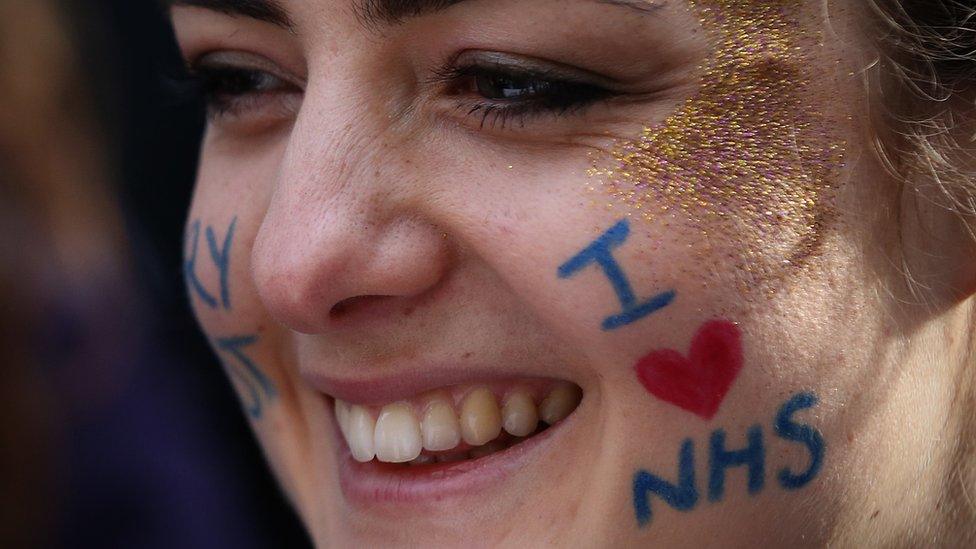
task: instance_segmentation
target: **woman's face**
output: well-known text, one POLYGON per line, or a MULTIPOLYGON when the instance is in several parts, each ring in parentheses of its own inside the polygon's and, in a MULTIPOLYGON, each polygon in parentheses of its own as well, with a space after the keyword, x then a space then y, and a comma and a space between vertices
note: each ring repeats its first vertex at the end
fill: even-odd
POLYGON ((172 13, 181 47, 211 100, 211 116, 187 232, 185 275, 196 314, 239 393, 273 469, 320 545, 625 545, 654 540, 662 546, 755 543, 821 544, 843 521, 844 504, 871 490, 861 471, 876 466, 877 421, 870 419, 881 365, 893 359, 877 289, 891 274, 871 259, 886 235, 881 170, 863 154, 865 135, 859 83, 851 73, 861 60, 855 13, 802 0, 465 0, 414 1, 294 0, 235 2, 179 1, 172 13))

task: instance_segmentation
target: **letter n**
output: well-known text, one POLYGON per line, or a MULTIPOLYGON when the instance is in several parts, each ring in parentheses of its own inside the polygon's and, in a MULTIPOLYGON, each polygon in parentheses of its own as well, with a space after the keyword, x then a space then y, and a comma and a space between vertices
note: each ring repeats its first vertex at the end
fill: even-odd
POLYGON ((635 473, 633 483, 633 503, 637 521, 641 528, 651 523, 652 515, 650 500, 652 494, 656 495, 671 507, 680 511, 691 511, 698 502, 698 493, 695 483, 694 460, 694 448, 692 439, 686 439, 683 443, 679 457, 679 465, 678 484, 676 485, 662 479, 644 470, 639 470, 635 473))

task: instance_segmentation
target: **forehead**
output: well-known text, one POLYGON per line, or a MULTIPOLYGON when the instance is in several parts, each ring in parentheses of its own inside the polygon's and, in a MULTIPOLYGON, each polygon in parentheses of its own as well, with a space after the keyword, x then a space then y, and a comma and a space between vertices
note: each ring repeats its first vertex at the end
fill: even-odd
MULTIPOLYGON (((195 6, 234 15, 244 16, 272 23, 279 26, 293 28, 295 24, 291 11, 297 8, 319 6, 329 4, 350 7, 358 20, 369 25, 401 23, 406 19, 444 10, 461 3, 492 3, 490 0, 284 0, 164 0, 170 6, 195 6)), ((638 13, 647 13, 656 11, 669 3, 665 0, 569 0, 580 2, 590 2, 632 10, 638 13)), ((526 4, 531 4, 534 0, 529 0, 526 4)))
POLYGON ((585 27, 588 32, 594 31, 630 33, 637 24, 664 28, 665 34, 673 34, 672 20, 681 28, 688 28, 679 22, 691 15, 704 26, 723 17, 737 17, 744 29, 760 27, 764 19, 787 17, 799 18, 805 26, 830 27, 830 33, 843 39, 832 41, 834 48, 850 51, 865 46, 849 38, 851 23, 858 9, 840 0, 505 0, 161 0, 170 6, 192 6, 217 12, 266 22, 299 35, 321 34, 324 29, 354 25, 373 33, 428 15, 451 12, 458 6, 466 13, 485 17, 481 23, 495 25, 532 23, 551 27, 554 12, 559 14, 560 27, 567 29, 585 27), (613 25, 601 25, 600 16, 594 17, 594 9, 606 14, 613 25), (624 18, 629 20, 628 24, 620 24, 624 18))

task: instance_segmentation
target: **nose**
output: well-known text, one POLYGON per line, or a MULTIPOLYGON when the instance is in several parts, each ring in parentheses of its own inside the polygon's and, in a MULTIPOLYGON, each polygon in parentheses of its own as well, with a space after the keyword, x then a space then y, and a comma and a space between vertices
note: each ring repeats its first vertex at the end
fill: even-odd
MULTIPOLYGON (((446 275, 450 255, 445 235, 424 214, 417 177, 408 170, 407 138, 398 137, 395 131, 378 125, 371 127, 365 109, 337 109, 334 104, 316 106, 309 86, 305 102, 293 128, 278 173, 274 193, 252 249, 253 276, 259 295, 272 318, 301 333, 321 333, 340 315, 346 316, 353 309, 367 309, 381 297, 406 301, 420 298, 446 275)), ((340 95, 334 90, 320 95, 335 98, 340 95)))

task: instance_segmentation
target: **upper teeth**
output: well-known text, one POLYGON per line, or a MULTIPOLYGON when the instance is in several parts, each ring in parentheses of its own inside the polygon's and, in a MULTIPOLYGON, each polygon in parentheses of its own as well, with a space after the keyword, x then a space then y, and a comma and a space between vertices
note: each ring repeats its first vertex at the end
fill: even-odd
MULTIPOLYGON (((463 441, 473 446, 483 446, 496 439, 503 429, 512 436, 523 437, 535 432, 540 418, 548 424, 556 423, 570 414, 577 406, 581 398, 580 387, 566 382, 560 382, 553 388, 537 407, 531 393, 524 389, 515 389, 506 393, 500 410, 495 394, 490 389, 483 387, 469 391, 461 400, 458 414, 450 397, 444 394, 438 394, 425 400, 419 414, 412 403, 401 401, 383 406, 376 415, 367 407, 352 404, 335 399, 335 415, 341 431, 355 460, 365 463, 375 458, 382 462, 402 463, 416 460, 423 450, 438 452, 454 449, 463 441)), ((476 457, 485 452, 471 452, 476 457)))

